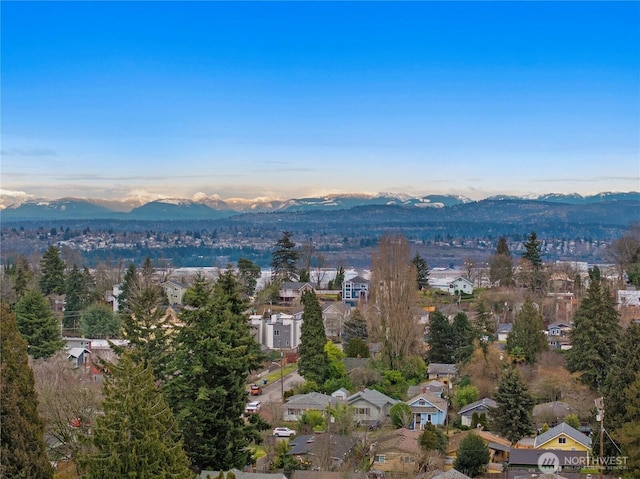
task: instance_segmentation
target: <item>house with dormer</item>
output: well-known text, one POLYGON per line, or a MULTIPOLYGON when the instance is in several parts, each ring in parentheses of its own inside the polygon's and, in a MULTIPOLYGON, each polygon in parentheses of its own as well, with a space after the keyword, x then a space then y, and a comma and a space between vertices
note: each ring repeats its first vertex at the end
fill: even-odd
POLYGON ((428 391, 424 390, 420 394, 406 401, 412 412, 412 421, 408 429, 417 430, 423 430, 426 424, 441 425, 445 424, 447 414, 448 404, 447 400, 436 396, 428 391))

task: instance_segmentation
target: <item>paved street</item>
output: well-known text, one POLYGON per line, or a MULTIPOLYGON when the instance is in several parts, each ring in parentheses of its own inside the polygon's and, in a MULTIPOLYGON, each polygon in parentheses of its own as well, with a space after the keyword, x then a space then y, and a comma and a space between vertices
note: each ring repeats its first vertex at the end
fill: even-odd
MULTIPOLYGON (((282 403, 282 388, 280 379, 263 387, 263 394, 255 398, 263 403, 274 402, 282 403)), ((295 371, 284 377, 284 391, 292 389, 294 385, 303 383, 304 379, 295 371)))

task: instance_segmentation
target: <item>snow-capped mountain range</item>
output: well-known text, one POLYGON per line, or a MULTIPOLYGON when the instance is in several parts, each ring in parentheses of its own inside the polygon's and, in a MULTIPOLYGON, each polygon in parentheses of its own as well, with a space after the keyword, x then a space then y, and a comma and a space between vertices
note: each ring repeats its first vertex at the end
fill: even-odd
MULTIPOLYGON (((110 218, 143 220, 148 219, 213 219, 231 216, 239 213, 284 211, 291 212, 343 210, 361 206, 373 206, 392 205, 419 208, 443 208, 475 202, 466 197, 451 195, 435 195, 415 196, 393 193, 380 193, 376 195, 352 194, 340 194, 318 197, 296 198, 285 200, 276 200, 265 198, 244 199, 238 198, 223 199, 218 195, 207 195, 203 193, 197 193, 190 199, 168 198, 128 198, 122 201, 75 198, 63 198, 55 200, 38 199, 22 192, 0 190, 0 207, 3 219, 97 219, 110 218)), ((549 194, 533 197, 495 196, 487 200, 521 200, 571 204, 590 204, 614 201, 640 201, 640 192, 618 193, 608 192, 590 196, 582 196, 578 194, 549 194)))

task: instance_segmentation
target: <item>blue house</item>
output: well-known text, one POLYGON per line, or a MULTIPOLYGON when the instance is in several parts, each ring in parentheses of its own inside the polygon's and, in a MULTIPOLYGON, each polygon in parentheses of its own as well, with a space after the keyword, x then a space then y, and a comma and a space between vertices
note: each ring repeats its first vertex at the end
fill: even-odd
POLYGON ((357 276, 355 277, 344 281, 342 287, 342 301, 353 306, 357 306, 360 301, 365 301, 368 299, 370 282, 361 276, 357 276))
POLYGON ((419 430, 423 430, 425 425, 429 423, 436 425, 444 425, 446 420, 448 405, 447 400, 436 396, 428 391, 422 393, 407 401, 407 403, 411 409, 412 413, 412 421, 408 429, 419 430))

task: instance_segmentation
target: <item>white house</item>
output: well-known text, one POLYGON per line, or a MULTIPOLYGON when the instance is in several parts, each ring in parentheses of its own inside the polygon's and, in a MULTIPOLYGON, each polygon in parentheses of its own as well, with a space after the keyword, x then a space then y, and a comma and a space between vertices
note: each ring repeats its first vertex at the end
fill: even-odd
POLYGON ((617 304, 622 307, 627 306, 640 306, 640 290, 632 289, 628 289, 626 290, 618 290, 617 295, 617 304))
POLYGON ((474 289, 473 284, 470 280, 460 276, 450 282, 448 286, 448 290, 451 295, 457 295, 458 293, 462 293, 472 295, 474 289))
POLYGON ((295 349, 299 346, 301 338, 302 315, 291 315, 282 313, 273 314, 267 319, 260 315, 254 315, 250 316, 250 322, 255 331, 255 338, 261 345, 270 349, 283 350, 295 349))
POLYGON ((513 327, 513 323, 499 323, 496 332, 497 340, 502 343, 506 342, 508 337, 511 332, 513 327))

